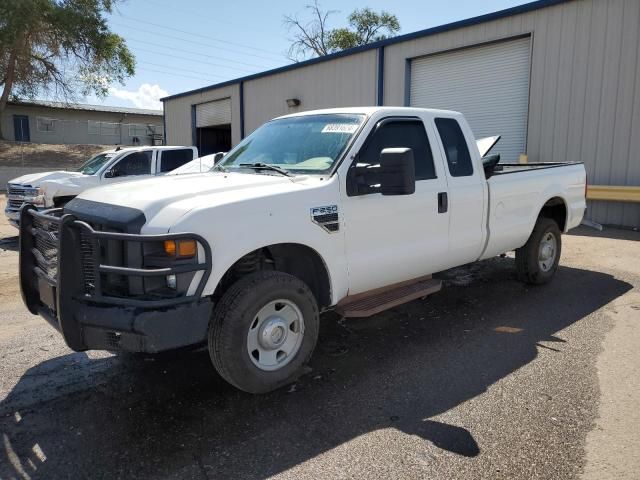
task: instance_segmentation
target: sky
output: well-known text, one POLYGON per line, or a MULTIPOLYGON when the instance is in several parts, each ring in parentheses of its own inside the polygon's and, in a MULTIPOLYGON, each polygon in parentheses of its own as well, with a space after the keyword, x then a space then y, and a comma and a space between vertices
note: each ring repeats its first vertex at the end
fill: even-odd
MULTIPOLYGON (((278 0, 262 1, 224 0, 124 0, 117 4, 109 20, 110 28, 125 39, 136 59, 136 74, 123 85, 116 84, 111 87, 109 96, 103 99, 88 96, 87 103, 143 108, 161 109, 161 97, 190 90, 278 67, 292 63, 286 56, 291 36, 283 22, 283 16, 297 14, 302 19, 310 17, 304 7, 311 1, 278 0)), ((400 0, 393 2, 386 0, 370 0, 364 3, 347 0, 319 0, 322 10, 335 10, 328 22, 331 28, 345 26, 347 15, 355 9, 367 6, 377 11, 386 10, 398 17, 401 27, 400 35, 496 11, 526 3, 530 0, 400 0)))

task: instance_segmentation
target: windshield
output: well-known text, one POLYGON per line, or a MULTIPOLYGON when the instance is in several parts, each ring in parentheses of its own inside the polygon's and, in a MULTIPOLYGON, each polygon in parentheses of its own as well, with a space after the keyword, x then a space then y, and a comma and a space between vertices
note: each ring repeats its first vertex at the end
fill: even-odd
POLYGON ((116 153, 100 153, 89 159, 76 170, 77 171, 87 175, 92 175, 99 171, 102 166, 104 165, 116 155, 116 153))
POLYGON ((219 164, 220 168, 231 170, 251 169, 251 165, 260 164, 263 168, 253 170, 269 174, 272 170, 266 169, 263 165, 270 165, 294 173, 326 173, 331 169, 364 119, 365 115, 343 114, 320 114, 285 118, 269 122, 258 129, 229 152, 219 164))

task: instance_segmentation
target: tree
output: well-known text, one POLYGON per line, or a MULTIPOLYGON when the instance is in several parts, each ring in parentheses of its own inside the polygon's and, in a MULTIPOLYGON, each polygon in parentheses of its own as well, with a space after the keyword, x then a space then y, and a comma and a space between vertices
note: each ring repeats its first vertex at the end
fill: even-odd
POLYGON ((379 14, 368 8, 353 11, 348 17, 349 28, 341 28, 335 29, 330 32, 328 45, 330 49, 338 50, 342 50, 379 41, 394 35, 399 32, 400 28, 399 22, 396 16, 384 11, 379 14))
MULTIPOLYGON (((135 61, 123 38, 111 32, 108 27, 105 15, 111 12, 116 0, 0 0, 0 83, 2 90, 0 97, 0 117, 4 112, 9 98, 34 98, 40 94, 67 101, 77 98, 78 94, 85 95, 93 93, 100 97, 107 95, 109 86, 115 82, 121 83, 135 72, 135 61)), ((0 138, 4 137, 0 128, 0 138)))
POLYGON ((328 17, 338 11, 333 10, 323 12, 317 0, 312 4, 308 5, 304 8, 312 14, 309 21, 303 21, 296 15, 288 15, 284 17, 284 23, 293 34, 287 57, 294 61, 298 61, 309 56, 322 56, 349 48, 367 44, 387 38, 396 34, 400 31, 400 25, 396 16, 385 11, 378 13, 367 7, 359 10, 354 10, 348 17, 348 27, 331 29, 328 26, 328 17))

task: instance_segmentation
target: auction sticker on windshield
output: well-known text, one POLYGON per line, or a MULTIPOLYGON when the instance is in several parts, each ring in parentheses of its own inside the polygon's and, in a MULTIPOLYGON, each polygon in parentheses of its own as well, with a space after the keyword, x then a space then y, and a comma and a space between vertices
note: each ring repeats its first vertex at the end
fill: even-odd
POLYGON ((324 133, 345 133, 352 134, 357 130, 358 126, 357 124, 351 124, 341 123, 339 124, 329 124, 325 125, 321 132, 324 133))

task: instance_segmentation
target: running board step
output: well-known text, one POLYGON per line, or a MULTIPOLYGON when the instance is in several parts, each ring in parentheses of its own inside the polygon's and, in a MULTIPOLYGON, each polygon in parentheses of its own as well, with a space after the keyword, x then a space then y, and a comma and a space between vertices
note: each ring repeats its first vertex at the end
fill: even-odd
POLYGON ((416 299, 430 295, 439 291, 442 286, 442 281, 433 279, 431 276, 427 276, 412 280, 377 289, 347 297, 337 304, 335 308, 336 312, 345 317, 367 317, 416 299))

